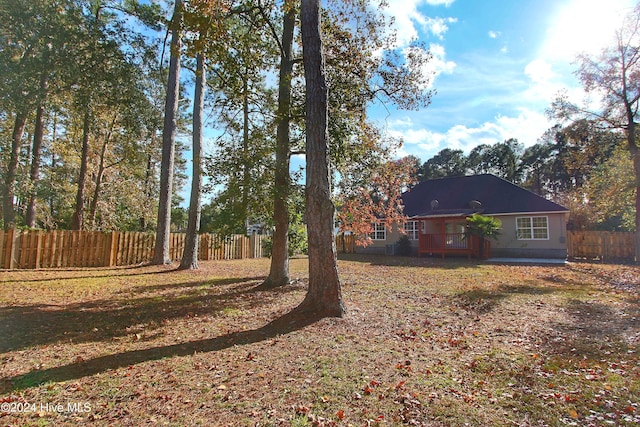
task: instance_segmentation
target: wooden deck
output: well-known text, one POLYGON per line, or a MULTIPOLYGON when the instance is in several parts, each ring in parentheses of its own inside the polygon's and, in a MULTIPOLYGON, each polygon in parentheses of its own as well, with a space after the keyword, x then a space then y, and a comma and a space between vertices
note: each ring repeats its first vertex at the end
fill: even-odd
MULTIPOLYGON (((444 258, 447 255, 467 255, 467 257, 479 257, 480 253, 480 242, 478 238, 474 236, 467 237, 462 233, 441 233, 437 234, 419 234, 419 244, 418 255, 440 255, 444 258)), ((490 241, 485 240, 484 258, 490 256, 490 241)))

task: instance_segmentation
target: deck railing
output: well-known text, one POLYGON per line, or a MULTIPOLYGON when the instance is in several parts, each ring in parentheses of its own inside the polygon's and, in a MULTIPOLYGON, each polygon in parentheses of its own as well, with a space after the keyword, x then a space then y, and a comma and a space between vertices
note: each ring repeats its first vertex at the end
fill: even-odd
POLYGON ((419 237, 419 247, 422 252, 433 250, 441 250, 445 249, 456 250, 465 250, 470 248, 470 239, 465 237, 464 233, 449 233, 445 234, 421 234, 419 237))

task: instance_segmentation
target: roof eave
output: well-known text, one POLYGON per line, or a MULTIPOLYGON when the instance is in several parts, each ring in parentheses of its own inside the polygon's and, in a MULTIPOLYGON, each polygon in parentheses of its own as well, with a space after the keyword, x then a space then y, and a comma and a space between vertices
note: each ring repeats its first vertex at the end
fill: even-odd
POLYGON ((538 215, 559 214, 563 214, 570 213, 570 210, 560 210, 556 211, 539 211, 517 212, 494 213, 490 213, 486 214, 488 216, 502 216, 525 215, 538 215))

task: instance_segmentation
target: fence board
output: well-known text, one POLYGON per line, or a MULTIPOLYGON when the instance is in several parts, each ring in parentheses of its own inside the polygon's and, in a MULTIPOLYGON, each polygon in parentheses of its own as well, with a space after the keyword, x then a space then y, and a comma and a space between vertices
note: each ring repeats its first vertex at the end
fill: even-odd
POLYGON ((569 231, 567 234, 567 249, 569 258, 577 258, 598 259, 603 261, 610 260, 633 260, 635 257, 635 234, 631 232, 584 231, 569 231))
POLYGON ((336 249, 340 253, 355 253, 355 235, 351 234, 346 235, 344 234, 338 234, 335 238, 336 249))

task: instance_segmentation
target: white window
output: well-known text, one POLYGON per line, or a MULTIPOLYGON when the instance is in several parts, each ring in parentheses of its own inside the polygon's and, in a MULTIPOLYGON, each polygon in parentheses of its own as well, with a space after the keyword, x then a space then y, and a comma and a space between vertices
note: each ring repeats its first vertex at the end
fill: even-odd
POLYGON ((404 231, 407 236, 408 236, 409 240, 418 240, 419 238, 419 221, 407 221, 404 225, 404 231))
POLYGON ((386 240, 386 230, 385 226, 383 222, 379 222, 381 223, 376 223, 372 224, 373 226, 373 231, 370 235, 371 240, 386 240))
POLYGON ((549 240, 548 219, 545 215, 540 217, 520 217, 516 218, 517 236, 519 240, 549 240))

